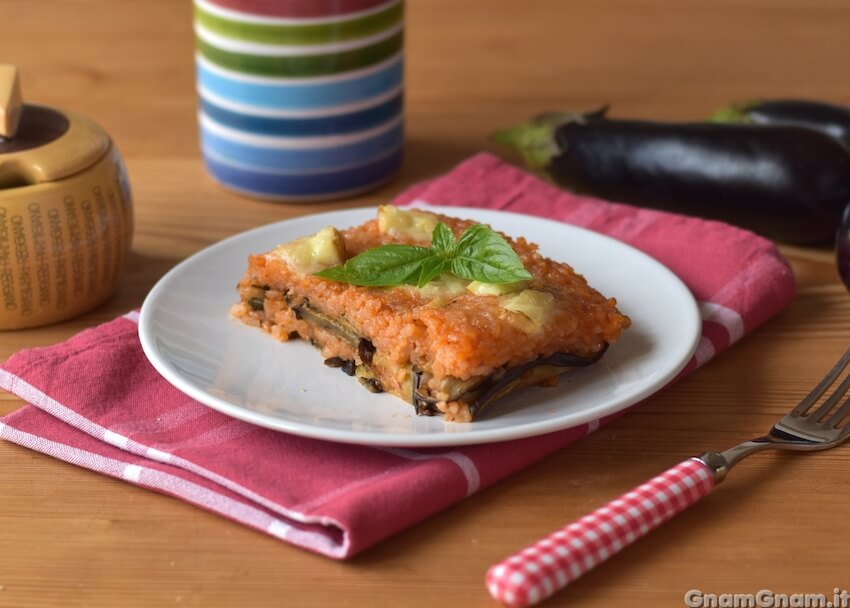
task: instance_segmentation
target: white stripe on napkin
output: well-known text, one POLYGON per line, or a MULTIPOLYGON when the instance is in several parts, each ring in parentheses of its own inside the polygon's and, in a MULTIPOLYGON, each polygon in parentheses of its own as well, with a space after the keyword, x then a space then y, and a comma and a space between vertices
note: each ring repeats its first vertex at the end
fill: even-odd
POLYGON ((378 448, 383 451, 410 460, 418 461, 423 460, 446 459, 456 464, 465 477, 467 484, 467 496, 471 495, 480 488, 480 474, 474 462, 467 456, 459 452, 450 452, 433 454, 427 453, 422 453, 411 450, 396 448, 378 448))
POLYGON ((324 535, 300 530, 283 520, 272 516, 261 510, 172 474, 134 464, 127 463, 52 441, 18 430, 7 424, 0 423, 0 438, 46 454, 60 460, 145 487, 172 495, 256 529, 268 532, 291 543, 335 557, 343 557, 347 552, 349 543, 347 534, 343 534, 343 543, 337 544, 324 535))
MULTIPOLYGON (((350 543, 348 535, 339 522, 324 516, 310 515, 284 507, 220 475, 182 458, 155 449, 156 460, 163 462, 167 459, 168 464, 180 468, 217 484, 295 522, 336 527, 344 532, 341 543, 329 545, 327 537, 311 532, 303 532, 294 528, 286 538, 294 543, 311 548, 335 557, 347 556, 350 543)), ((124 441, 119 440, 120 436, 82 416, 6 370, 0 369, 0 387, 12 392, 29 403, 71 426, 97 439, 133 454, 148 458, 151 448, 128 438, 124 441)), ((87 467, 118 477, 123 477, 124 464, 120 469, 109 472, 93 467, 87 467)), ((178 493, 177 489, 172 488, 173 483, 169 481, 169 492, 178 493)), ((179 493, 191 501, 197 501, 191 495, 179 493)), ((160 489, 158 485, 144 484, 160 489)), ((146 468, 154 474, 158 472, 146 468)), ((36 447, 40 451, 46 451, 36 447)))

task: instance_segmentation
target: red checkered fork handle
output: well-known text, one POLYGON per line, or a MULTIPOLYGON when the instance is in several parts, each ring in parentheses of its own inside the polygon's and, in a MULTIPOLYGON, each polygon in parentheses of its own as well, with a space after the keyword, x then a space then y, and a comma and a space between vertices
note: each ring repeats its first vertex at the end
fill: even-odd
POLYGON ((699 459, 692 458, 677 465, 613 501, 490 568, 487 573, 486 584, 491 595, 497 600, 509 606, 531 606, 547 598, 591 569, 710 493, 715 485, 714 475, 709 467, 699 459))

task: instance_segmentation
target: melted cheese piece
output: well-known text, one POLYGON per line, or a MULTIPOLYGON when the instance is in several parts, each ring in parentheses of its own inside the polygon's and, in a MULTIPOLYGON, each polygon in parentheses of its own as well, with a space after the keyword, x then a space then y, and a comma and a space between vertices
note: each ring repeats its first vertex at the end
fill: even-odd
POLYGON ((413 209, 407 210, 391 205, 385 205, 378 208, 378 226, 381 233, 393 236, 407 236, 417 241, 421 241, 430 244, 434 229, 439 221, 438 217, 434 214, 427 212, 413 209))
POLYGON ((335 266, 342 265, 346 257, 345 245, 341 234, 335 228, 328 226, 312 236, 303 237, 279 246, 273 250, 271 254, 287 262, 293 270, 302 274, 311 274, 335 266))
POLYGON ((418 288, 419 292, 425 297, 432 300, 449 300, 465 293, 469 282, 467 280, 446 274, 428 283, 421 288, 418 288))
POLYGON ((554 308, 555 297, 550 293, 531 289, 526 289, 520 292, 501 297, 500 307, 517 314, 510 315, 509 320, 517 327, 527 333, 531 333, 541 330, 548 320, 554 308))
POLYGON ((524 290, 528 285, 530 281, 524 280, 515 282, 498 284, 492 283, 486 283, 478 281, 473 281, 467 285, 466 290, 473 294, 484 296, 498 296, 513 293, 524 290))

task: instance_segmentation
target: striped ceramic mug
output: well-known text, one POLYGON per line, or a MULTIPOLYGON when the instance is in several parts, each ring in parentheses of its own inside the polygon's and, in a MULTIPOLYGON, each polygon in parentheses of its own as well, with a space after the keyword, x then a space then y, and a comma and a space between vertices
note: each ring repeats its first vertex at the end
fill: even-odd
POLYGON ((281 200, 304 201, 342 197, 369 190, 389 179, 401 165, 403 141, 403 0, 193 0, 201 146, 206 168, 219 183, 232 190, 253 197, 281 200))

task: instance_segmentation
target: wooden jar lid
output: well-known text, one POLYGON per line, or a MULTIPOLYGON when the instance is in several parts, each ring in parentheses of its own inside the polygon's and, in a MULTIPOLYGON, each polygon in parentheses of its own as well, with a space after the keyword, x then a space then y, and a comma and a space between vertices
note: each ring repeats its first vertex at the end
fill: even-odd
POLYGON ((98 125, 83 116, 72 113, 65 113, 43 106, 23 103, 16 68, 0 65, 0 190, 28 186, 63 179, 91 167, 106 153, 110 145, 109 137, 98 125))

